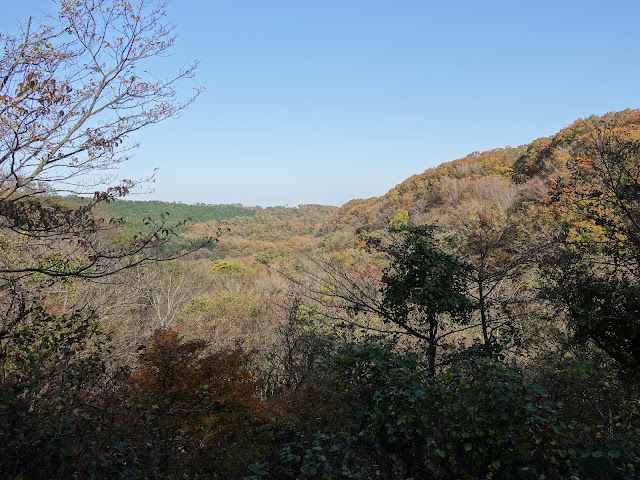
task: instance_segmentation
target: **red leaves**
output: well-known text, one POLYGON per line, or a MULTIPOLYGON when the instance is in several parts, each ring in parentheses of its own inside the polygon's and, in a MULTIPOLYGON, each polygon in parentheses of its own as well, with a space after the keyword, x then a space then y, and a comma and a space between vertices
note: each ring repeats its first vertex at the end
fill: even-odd
POLYGON ((590 157, 581 156, 576 158, 576 161, 577 167, 590 171, 594 170, 595 159, 591 157, 590 157))
MULTIPOLYGON (((251 372, 252 354, 238 345, 212 353, 207 351, 208 344, 202 340, 185 340, 178 329, 157 329, 141 351, 139 368, 125 378, 124 387, 119 397, 126 400, 122 414, 129 416, 133 435, 147 442, 156 435, 155 444, 179 445, 182 452, 177 460, 190 462, 187 468, 213 470, 227 474, 244 465, 265 446, 263 427, 267 423, 266 405, 257 399, 257 392, 260 385, 251 372)), ((168 451, 176 451, 175 447, 169 447, 168 451)))
POLYGON ((254 379, 250 369, 252 354, 243 350, 239 345, 212 353, 206 353, 207 343, 202 340, 184 340, 180 334, 180 328, 157 329, 150 339, 140 357, 141 367, 131 376, 130 383, 134 395, 141 406, 160 405, 164 413, 175 415, 179 412, 184 426, 190 425, 195 428, 203 422, 216 422, 224 418, 224 423, 215 428, 232 431, 245 422, 248 418, 263 410, 261 402, 255 397, 260 384, 254 379))

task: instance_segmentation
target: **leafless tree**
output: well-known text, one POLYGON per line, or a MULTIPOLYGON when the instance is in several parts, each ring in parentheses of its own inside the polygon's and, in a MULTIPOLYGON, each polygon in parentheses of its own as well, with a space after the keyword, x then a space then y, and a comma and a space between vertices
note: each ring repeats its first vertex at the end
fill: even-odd
POLYGON ((177 87, 181 81, 193 77, 195 64, 180 67, 176 74, 166 79, 159 78, 145 69, 150 61, 169 54, 176 38, 173 28, 166 22, 164 1, 93 0, 82 2, 55 0, 60 12, 41 24, 31 19, 21 25, 17 33, 0 35, 0 230, 3 241, 16 243, 30 253, 0 263, 0 274, 13 278, 41 273, 51 277, 100 277, 137 264, 154 255, 151 250, 169 239, 172 227, 165 218, 148 220, 149 232, 117 246, 104 235, 120 226, 120 220, 98 221, 92 214, 94 205, 126 195, 138 184, 131 180, 117 180, 113 170, 129 157, 137 145, 130 138, 134 132, 177 115, 195 99, 200 89, 183 99, 178 98, 177 87), (92 195, 89 200, 67 205, 53 197, 66 193, 92 195))
MULTIPOLYGON (((40 22, 28 18, 14 33, 0 34, 0 286, 0 343, 20 319, 25 319, 33 305, 43 305, 51 288, 84 279, 104 278, 152 260, 172 258, 182 253, 167 255, 165 247, 172 239, 173 229, 184 222, 170 222, 167 216, 145 219, 146 232, 130 237, 122 235, 122 220, 96 218, 94 207, 127 194, 144 182, 117 178, 116 169, 137 147, 133 134, 139 130, 178 115, 196 99, 201 89, 179 96, 179 86, 194 76, 195 63, 176 68, 175 73, 164 79, 153 73, 154 63, 170 54, 176 39, 175 31, 165 17, 165 2, 161 0, 52 0, 59 12, 40 22), (83 199, 70 200, 59 197, 66 194, 82 195, 83 199)), ((185 251, 197 249, 212 239, 193 242, 185 251)))

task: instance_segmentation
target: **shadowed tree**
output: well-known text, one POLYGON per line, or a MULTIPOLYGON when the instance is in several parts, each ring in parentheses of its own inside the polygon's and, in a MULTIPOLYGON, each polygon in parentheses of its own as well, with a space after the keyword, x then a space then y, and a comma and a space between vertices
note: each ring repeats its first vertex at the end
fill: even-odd
POLYGON ((637 370, 640 363, 640 245, 640 143, 634 130, 626 125, 615 127, 606 124, 594 126, 578 145, 565 175, 558 178, 549 203, 564 228, 561 233, 560 249, 548 258, 545 265, 548 282, 545 291, 548 297, 558 302, 577 340, 592 342, 603 350, 621 366, 628 370, 637 370))
POLYGON ((311 259, 316 271, 307 271, 304 279, 288 276, 300 287, 300 293, 321 306, 319 313, 330 319, 357 327, 392 335, 407 336, 417 340, 425 346, 429 371, 434 373, 438 364, 437 351, 452 335, 474 327, 468 323, 472 303, 465 295, 465 266, 451 255, 444 252, 436 243, 434 236, 435 227, 427 225, 416 227, 403 227, 398 230, 391 229, 388 236, 368 239, 368 249, 381 255, 388 264, 382 270, 374 265, 362 266, 351 265, 315 258, 311 259))
POLYGON ((444 317, 450 323, 467 323, 471 305, 464 293, 464 275, 465 267, 452 256, 441 250, 433 240, 434 226, 422 226, 403 229, 388 245, 378 241, 373 244, 374 248, 385 253, 390 259, 390 265, 385 270, 382 277, 382 293, 381 309, 385 322, 394 324, 409 334, 426 342, 428 367, 430 373, 435 374, 437 348, 443 339, 452 332, 444 328, 444 317))

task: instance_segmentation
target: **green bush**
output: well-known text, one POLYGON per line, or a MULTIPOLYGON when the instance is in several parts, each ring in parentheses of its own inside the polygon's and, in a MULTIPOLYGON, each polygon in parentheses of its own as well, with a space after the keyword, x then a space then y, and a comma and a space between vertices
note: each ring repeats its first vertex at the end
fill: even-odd
POLYGON ((357 478, 448 479, 538 479, 542 478, 619 479, 634 478, 638 464, 638 430, 628 423, 639 407, 629 403, 619 419, 618 432, 571 420, 572 412, 566 410, 565 403, 551 399, 544 388, 529 381, 520 373, 490 358, 472 358, 433 377, 425 367, 422 355, 415 352, 398 353, 389 347, 374 344, 352 346, 334 359, 326 375, 333 381, 323 384, 316 380, 315 394, 333 407, 333 416, 318 410, 319 422, 303 418, 294 423, 282 449, 260 468, 264 478, 357 478))
POLYGON ((19 327, 4 336, 0 358, 2 375, 0 386, 0 478, 19 479, 120 478, 135 478, 138 472, 130 458, 127 463, 127 443, 119 439, 123 429, 109 418, 108 383, 101 355, 103 346, 98 333, 96 319, 93 315, 82 312, 58 316, 51 315, 41 308, 37 308, 19 319, 19 327))
POLYGON ((226 273, 239 274, 244 273, 249 271, 249 269, 246 265, 239 261, 224 259, 215 261, 213 266, 211 272, 215 274, 226 273))

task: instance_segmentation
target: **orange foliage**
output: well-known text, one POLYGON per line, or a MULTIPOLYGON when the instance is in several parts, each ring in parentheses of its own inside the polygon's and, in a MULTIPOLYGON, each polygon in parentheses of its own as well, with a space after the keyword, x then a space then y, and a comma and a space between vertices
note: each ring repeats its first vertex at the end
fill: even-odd
POLYGON ((637 216, 635 195, 628 193, 637 191, 640 173, 639 142, 640 132, 629 127, 627 123, 622 126, 617 126, 621 121, 619 116, 623 111, 616 114, 610 114, 609 122, 618 122, 612 126, 604 125, 596 125, 591 132, 584 135, 576 146, 580 154, 566 164, 565 169, 556 175, 551 197, 549 203, 556 220, 564 224, 566 231, 566 243, 574 248, 581 248, 594 253, 601 253, 606 250, 621 252, 628 241, 629 225, 634 223, 637 216))
POLYGON ((203 340, 182 340, 179 328, 164 328, 155 331, 140 357, 141 365, 130 377, 130 386, 137 392, 142 403, 164 403, 169 411, 179 407, 182 411, 187 404, 190 410, 198 409, 207 417, 207 421, 211 423, 221 416, 238 417, 259 412, 264 409, 255 396, 260 386, 249 369, 252 357, 251 353, 245 351, 238 345, 231 349, 225 349, 212 354, 202 355, 207 345, 203 340))
POLYGON ((156 329, 141 355, 139 368, 127 377, 126 387, 130 405, 145 421, 138 426, 142 432, 158 432, 158 442, 175 442, 186 459, 193 453, 192 461, 208 462, 207 470, 218 472, 229 472, 243 468, 247 461, 260 455, 264 446, 265 426, 269 420, 265 404, 256 397, 260 384, 254 377, 250 369, 253 353, 244 351, 240 345, 213 353, 205 353, 206 342, 199 340, 183 340, 177 328, 156 329), (211 452, 211 456, 203 455, 203 450, 211 452))

